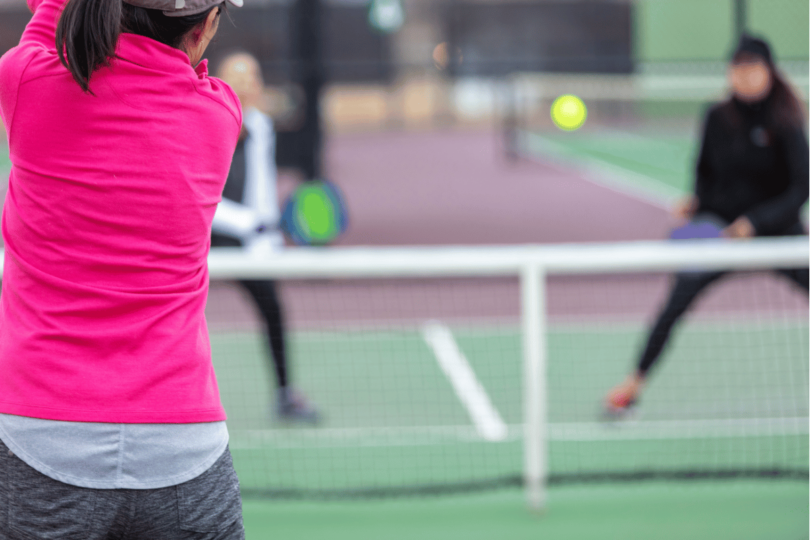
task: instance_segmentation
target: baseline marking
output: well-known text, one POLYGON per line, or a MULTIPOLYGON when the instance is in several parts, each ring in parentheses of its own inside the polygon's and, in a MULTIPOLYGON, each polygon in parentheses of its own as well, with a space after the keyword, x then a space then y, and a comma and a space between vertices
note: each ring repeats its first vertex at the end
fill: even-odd
POLYGON ((457 396, 466 409, 478 433, 484 440, 496 442, 505 440, 508 434, 508 428, 489 398, 483 386, 477 378, 471 366, 456 342, 450 330, 444 325, 436 321, 429 321, 423 326, 422 331, 423 338, 434 353, 440 367, 449 380, 457 396))
MULTIPOLYGON (((754 418, 620 422, 615 423, 593 422, 549 423, 549 440, 554 441, 577 442, 707 439, 787 436, 803 436, 808 434, 808 417, 785 417, 781 418, 754 418)), ((440 425, 431 426, 364 427, 245 430, 233 430, 231 434, 231 448, 241 450, 260 450, 268 448, 308 448, 425 446, 455 443, 470 443, 481 442, 482 437, 475 427, 467 425, 440 425)), ((506 426, 507 432, 502 442, 522 440, 523 427, 520 423, 506 426)))

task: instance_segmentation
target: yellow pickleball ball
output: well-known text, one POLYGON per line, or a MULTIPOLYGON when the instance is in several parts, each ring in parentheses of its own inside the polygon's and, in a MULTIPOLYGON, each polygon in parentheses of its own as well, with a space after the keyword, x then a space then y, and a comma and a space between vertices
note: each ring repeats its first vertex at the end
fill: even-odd
POLYGON ((562 130, 571 131, 578 129, 584 124, 587 118, 587 109, 583 101, 577 96, 568 94, 558 97, 553 103, 551 109, 551 117, 556 126, 562 130))

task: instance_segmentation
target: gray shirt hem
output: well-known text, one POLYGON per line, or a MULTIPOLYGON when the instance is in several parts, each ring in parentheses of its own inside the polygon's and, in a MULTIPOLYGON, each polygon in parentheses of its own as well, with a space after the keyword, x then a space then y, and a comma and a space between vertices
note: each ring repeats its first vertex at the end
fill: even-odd
MULTIPOLYGON (((26 433, 22 432, 23 442, 18 442, 4 426, 0 414, 0 440, 25 463, 42 474, 60 482, 79 487, 95 489, 157 489, 184 483, 200 475, 210 468, 224 452, 228 445, 227 429, 220 430, 213 440, 210 424, 199 430, 204 435, 195 448, 177 451, 171 450, 169 446, 150 450, 145 453, 141 447, 133 455, 126 451, 124 429, 135 430, 129 437, 138 437, 138 431, 150 430, 150 435, 154 436, 156 431, 170 442, 173 436, 187 440, 189 435, 189 428, 194 429, 195 424, 140 425, 136 424, 86 424, 79 427, 88 433, 81 445, 88 449, 92 448, 99 429, 119 427, 121 436, 116 453, 118 457, 115 476, 94 473, 98 458, 88 451, 85 458, 87 477, 81 477, 61 471, 40 459, 58 451, 59 441, 53 439, 51 448, 44 451, 35 437, 28 436, 28 442, 38 446, 40 460, 25 448, 26 433), (156 460, 160 460, 172 470, 191 463, 192 467, 175 474, 151 474, 145 469, 156 460), (214 449, 201 457, 200 450, 214 449), (122 470, 125 466, 131 473, 123 475, 122 470)), ((30 419, 33 423, 54 422, 54 433, 58 433, 59 422, 30 419)), ((41 429, 36 437, 43 435, 41 429)), ((76 470, 75 463, 71 470, 76 470)))

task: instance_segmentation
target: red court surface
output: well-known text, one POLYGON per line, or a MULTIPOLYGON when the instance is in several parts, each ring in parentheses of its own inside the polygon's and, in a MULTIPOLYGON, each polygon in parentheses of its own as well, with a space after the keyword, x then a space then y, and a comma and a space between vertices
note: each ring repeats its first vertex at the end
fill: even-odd
POLYGON ((669 224, 667 213, 661 209, 589 182, 580 175, 557 165, 525 161, 508 163, 496 136, 489 131, 466 132, 445 131, 428 133, 406 132, 339 136, 332 138, 328 144, 326 162, 327 175, 344 190, 350 213, 350 229, 341 241, 341 245, 385 245, 506 244, 637 240, 664 238, 669 224))

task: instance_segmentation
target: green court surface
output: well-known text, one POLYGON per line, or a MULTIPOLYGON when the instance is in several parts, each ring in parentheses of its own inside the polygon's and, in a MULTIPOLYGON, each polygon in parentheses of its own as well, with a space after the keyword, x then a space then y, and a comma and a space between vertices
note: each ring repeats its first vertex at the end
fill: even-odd
POLYGON ((694 180, 693 168, 698 150, 694 136, 643 131, 595 129, 573 133, 551 132, 526 132, 521 138, 521 148, 525 155, 545 161, 549 160, 586 174, 590 181, 669 209, 677 200, 692 192, 694 180))
MULTIPOLYGON (((694 170, 699 148, 697 134, 677 134, 643 130, 639 131, 621 130, 595 130, 572 133, 550 132, 524 134, 522 146, 525 153, 538 158, 561 161, 576 168, 593 172, 588 179, 647 200, 657 205, 669 207, 678 199, 692 193, 695 175, 694 170)), ((807 223, 808 207, 806 203, 802 215, 807 223)))
MULTIPOLYGON (((563 150, 567 156, 577 160, 590 160, 619 168, 625 171, 653 179, 672 191, 685 194, 691 191, 694 180, 693 166, 698 149, 695 138, 684 135, 668 135, 619 131, 595 132, 545 134, 542 138, 552 142, 563 150)), ((541 141, 536 141, 530 150, 542 151, 541 141)))
MULTIPOLYGON (((418 329, 292 332, 291 349, 297 380, 327 415, 324 425, 316 428, 282 427, 269 418, 272 396, 260 338, 254 333, 213 333, 212 340, 223 400, 229 410, 233 457, 245 492, 244 509, 247 538, 330 539, 573 539, 808 539, 808 482, 801 474, 785 479, 556 483, 549 487, 547 512, 540 516, 528 511, 518 481, 522 464, 519 333, 513 325, 452 326, 453 336, 511 431, 504 442, 483 441, 473 430, 469 418, 418 329), (390 487, 456 483, 490 478, 508 478, 507 487, 466 493, 426 495, 390 487)), ((619 380, 640 337, 641 324, 557 324, 549 334, 550 463, 552 477, 593 471, 678 470, 777 467, 807 469, 807 321, 801 317, 724 322, 698 321, 681 331, 644 404, 644 419, 625 429, 595 423, 599 400, 607 385, 619 380)))
MULTIPOLYGON (((511 485, 516 494, 522 469, 522 437, 520 335, 514 326, 454 326, 451 331, 508 432, 500 440, 487 440, 480 432, 418 329, 293 332, 290 351, 298 383, 325 413, 324 425, 312 428, 282 426, 272 420, 273 397, 261 339, 254 333, 214 333, 211 338, 224 405, 228 411, 232 453, 246 495, 329 500, 360 496, 359 509, 381 496, 423 495, 437 491, 464 491, 511 485)), ((808 336, 806 317, 691 323, 675 338, 670 354, 651 384, 639 421, 618 425, 599 422, 599 402, 609 386, 622 379, 641 336, 641 324, 559 325, 549 332, 549 458, 552 483, 568 482, 601 475, 622 493, 633 474, 749 474, 759 471, 792 471, 784 485, 797 485, 805 491, 808 454, 807 421, 808 336)), ((555 486, 559 493, 588 493, 590 487, 572 488, 555 486)), ((418 497, 404 506, 419 508, 418 497)), ((745 489, 754 497, 757 482, 745 489)), ((634 498, 631 489, 622 496, 634 498)))
POLYGON ((0 174, 2 175, 2 179, 0 181, 4 182, 7 180, 6 176, 10 170, 11 166, 8 154, 8 150, 7 143, 3 137, 0 141, 0 174))
POLYGON ((655 483, 625 486, 577 486, 557 487, 550 489, 548 510, 543 516, 527 512, 520 491, 509 490, 447 498, 402 499, 356 502, 304 502, 244 500, 244 514, 248 540, 287 538, 291 540, 490 540, 494 539, 525 540, 543 538, 558 540, 768 540, 775 539, 796 540, 808 538, 808 488, 806 483, 771 481, 707 483, 655 483))

